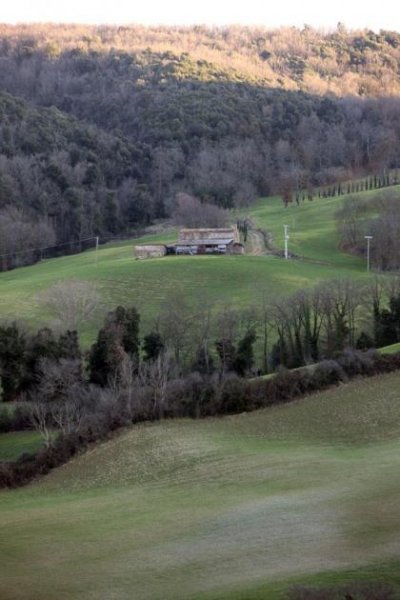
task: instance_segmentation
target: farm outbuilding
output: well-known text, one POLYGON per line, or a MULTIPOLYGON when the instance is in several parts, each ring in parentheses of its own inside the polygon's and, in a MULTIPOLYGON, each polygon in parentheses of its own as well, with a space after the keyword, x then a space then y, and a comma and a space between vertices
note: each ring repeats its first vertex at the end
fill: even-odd
POLYGON ((242 243, 238 242, 232 242, 234 243, 230 245, 229 249, 229 253, 231 254, 240 255, 245 253, 244 245, 242 243))
POLYGON ((155 244, 153 245, 138 245, 134 246, 134 254, 137 259, 158 258, 165 256, 167 253, 167 249, 165 245, 159 244, 155 244))
POLYGON ((134 254, 137 259, 160 258, 168 254, 185 255, 226 254, 244 254, 244 247, 240 240, 240 235, 237 227, 232 227, 228 228, 213 228, 185 229, 180 230, 178 241, 172 244, 154 244, 138 245, 134 246, 134 254))
POLYGON ((244 248, 240 241, 240 234, 235 226, 230 228, 210 228, 184 229, 180 230, 178 242, 170 247, 176 254, 188 254, 192 255, 201 254, 244 254, 244 248))

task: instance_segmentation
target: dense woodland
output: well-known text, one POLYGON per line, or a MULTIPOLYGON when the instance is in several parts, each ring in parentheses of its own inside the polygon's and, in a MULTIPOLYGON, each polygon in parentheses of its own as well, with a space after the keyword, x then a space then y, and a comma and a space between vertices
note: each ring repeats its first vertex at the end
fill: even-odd
MULTIPOLYGON (((400 35, 394 32, 347 31, 341 26, 327 35, 310 28, 286 28, 275 31, 247 28, 172 28, 57 26, 2 26, 0 32, 0 230, 4 230, 11 206, 19 211, 18 222, 30 222, 34 229, 40 225, 46 246, 96 235, 111 235, 129 231, 158 218, 174 215, 177 193, 191 194, 202 200, 227 208, 251 202, 256 196, 279 192, 285 194, 399 166, 397 149, 400 139, 400 106, 399 93, 400 35)), ((17 246, 2 235, 1 255, 35 247, 31 239, 17 246)), ((23 254, 11 267, 27 261, 27 254, 23 254)))

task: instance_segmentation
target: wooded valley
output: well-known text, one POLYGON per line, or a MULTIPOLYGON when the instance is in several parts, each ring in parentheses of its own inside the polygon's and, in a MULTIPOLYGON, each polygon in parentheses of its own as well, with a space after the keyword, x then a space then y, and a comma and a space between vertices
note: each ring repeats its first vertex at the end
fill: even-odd
MULTIPOLYGON (((258 196, 276 193, 288 197, 300 190, 311 190, 316 186, 340 182, 355 176, 380 173, 399 167, 397 150, 400 139, 400 102, 399 97, 400 35, 394 32, 350 31, 339 25, 335 31, 325 34, 311 28, 284 28, 274 31, 243 27, 213 28, 199 27, 173 28, 61 26, 52 25, 0 26, 0 255, 35 248, 38 235, 46 245, 76 241, 94 235, 107 236, 130 232, 159 218, 175 215, 176 195, 183 192, 224 208, 249 204, 258 196), (29 222, 34 237, 7 235, 10 209, 16 232, 29 222)), ((29 262, 25 255, 19 262, 29 262)))

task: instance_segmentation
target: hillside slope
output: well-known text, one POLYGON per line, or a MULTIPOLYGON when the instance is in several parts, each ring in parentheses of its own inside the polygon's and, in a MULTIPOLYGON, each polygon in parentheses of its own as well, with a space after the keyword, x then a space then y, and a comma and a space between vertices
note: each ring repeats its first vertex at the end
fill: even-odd
MULTIPOLYGON (((101 322, 106 310, 120 304, 137 306, 143 317, 146 328, 151 323, 165 303, 178 297, 191 306, 207 302, 214 306, 234 305, 244 307, 259 303, 263 296, 269 299, 290 294, 326 279, 338 277, 366 277, 365 264, 363 259, 340 252, 334 214, 342 204, 342 198, 320 199, 311 202, 307 201, 298 206, 294 203, 286 209, 279 198, 261 199, 253 206, 240 212, 240 216, 249 216, 258 226, 271 232, 274 246, 283 249, 283 224, 289 224, 290 239, 289 250, 300 258, 287 261, 271 255, 170 257, 135 262, 133 255, 133 244, 139 242, 164 242, 173 240, 176 234, 168 233, 101 247, 97 257, 91 250, 77 255, 43 261, 37 265, 0 274, 0 317, 22 319, 37 326, 49 323, 49 315, 41 294, 56 282, 77 279, 96 283, 101 299, 96 322, 85 324, 81 331, 87 339, 93 339, 94 330, 101 322)), ((367 198, 369 193, 362 193, 359 198, 367 198)), ((236 219, 237 214, 233 213, 231 218, 236 219)))
MULTIPOLYGON (((194 26, 188 27, 143 26, 135 25, 120 27, 113 26, 57 25, 44 24, 11 26, 3 24, 0 28, 4 54, 10 56, 14 50, 20 61, 31 57, 37 52, 54 60, 63 53, 79 49, 78 58, 87 53, 124 53, 127 61, 129 55, 136 56, 144 51, 158 54, 170 61, 169 72, 178 79, 185 77, 185 70, 181 65, 172 63, 175 56, 183 55, 189 62, 193 61, 199 65, 199 79, 208 80, 229 74, 231 80, 261 82, 267 87, 298 89, 313 93, 329 92, 338 95, 391 95, 399 92, 398 70, 400 59, 400 33, 395 31, 348 30, 340 23, 335 31, 325 32, 306 26, 302 28, 288 27, 273 30, 260 27, 243 27, 239 26, 221 27, 194 26)), ((158 71, 153 63, 153 75, 157 76, 158 71)))
MULTIPOLYGON (((399 89, 400 37, 396 32, 346 32, 343 27, 325 35, 310 28, 269 31, 247 28, 170 28, 54 26, 0 26, 0 89, 26 101, 31 107, 52 108, 96 127, 100 148, 94 148, 81 175, 80 194, 73 194, 70 174, 75 165, 77 149, 52 156, 52 168, 58 184, 66 185, 75 202, 75 211, 63 211, 63 227, 77 238, 87 231, 124 231, 135 224, 174 214, 176 193, 187 192, 224 207, 240 206, 261 196, 314 187, 367 173, 376 174, 399 167, 400 113, 399 89), (114 164, 104 148, 102 132, 107 132, 118 139, 114 164), (86 212, 88 194, 97 210, 86 212), (126 184, 113 180, 113 173, 122 175, 126 184)), ((31 192, 36 180, 29 176, 25 190, 26 202, 37 218, 48 218, 51 213, 44 200, 31 192)), ((50 194, 50 203, 68 204, 67 190, 60 194, 57 189, 50 194)), ((7 178, 11 174, 7 161, 0 160, 0 177, 7 178)), ((14 138, 6 129, 4 136, 9 146, 14 138)), ((17 149, 16 155, 25 159, 25 154, 17 149)))
POLYGON ((0 494, 2 521, 0 580, 1 598, 25 599, 78 598, 203 599, 249 599, 282 598, 289 585, 297 581, 334 582, 361 579, 399 583, 400 484, 398 477, 400 449, 399 374, 354 382, 287 405, 247 414, 201 421, 175 421, 135 426, 77 458, 33 486, 0 494))
MULTIPOLYGON (((42 222, 51 226, 55 233, 55 241, 51 244, 39 240, 33 248, 69 242, 99 234, 107 235, 136 226, 146 218, 147 208, 143 207, 143 215, 124 204, 123 197, 134 192, 133 180, 142 178, 142 151, 138 145, 129 141, 121 135, 110 133, 53 107, 49 108, 35 107, 23 99, 0 92, 0 219, 5 210, 17 210, 33 223, 42 222)), ((29 253, 23 257, 24 240, 18 240, 16 235, 8 237, 7 232, 1 230, 0 255, 16 252, 22 263, 29 262, 29 253)), ((70 249, 66 243, 62 251, 70 249)))

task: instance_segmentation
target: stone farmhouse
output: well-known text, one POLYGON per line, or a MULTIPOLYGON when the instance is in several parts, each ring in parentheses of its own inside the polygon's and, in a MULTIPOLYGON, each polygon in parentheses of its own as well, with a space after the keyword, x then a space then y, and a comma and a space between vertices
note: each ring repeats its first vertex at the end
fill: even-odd
POLYGON ((134 253, 136 258, 156 258, 164 256, 167 254, 186 255, 229 254, 244 254, 244 247, 240 240, 240 235, 236 226, 225 228, 212 228, 180 229, 178 241, 172 244, 164 245, 160 244, 148 245, 139 245, 134 247, 134 253))
POLYGON ((244 250, 243 246, 240 242, 240 235, 237 227, 231 227, 229 228, 212 228, 184 229, 180 230, 178 242, 173 245, 176 254, 242 254, 244 250))

